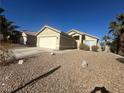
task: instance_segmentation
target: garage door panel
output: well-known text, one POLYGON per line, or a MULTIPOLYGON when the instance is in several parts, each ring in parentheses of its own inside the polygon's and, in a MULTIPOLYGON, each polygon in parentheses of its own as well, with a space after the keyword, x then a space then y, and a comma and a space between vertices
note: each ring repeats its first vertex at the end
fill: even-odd
POLYGON ((57 38, 55 37, 41 37, 39 41, 39 47, 48 48, 52 49, 56 49, 56 44, 57 38))
POLYGON ((85 42, 84 42, 86 45, 91 46, 95 45, 95 41, 91 40, 85 40, 85 42))

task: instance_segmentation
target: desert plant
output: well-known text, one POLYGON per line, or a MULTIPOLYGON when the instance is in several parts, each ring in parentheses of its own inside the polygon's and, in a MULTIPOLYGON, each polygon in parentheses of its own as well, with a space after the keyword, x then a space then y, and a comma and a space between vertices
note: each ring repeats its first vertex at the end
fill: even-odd
POLYGON ((98 46, 94 45, 91 47, 93 49, 91 50, 97 52, 99 48, 98 46))
POLYGON ((88 51, 90 50, 90 47, 88 45, 80 43, 82 44, 79 45, 79 49, 85 50, 88 51))
POLYGON ((13 63, 14 59, 15 59, 12 51, 9 50, 1 46, 0 47, 0 65, 4 66, 9 64, 13 63))
POLYGON ((118 55, 121 50, 122 48, 123 50, 124 45, 123 47, 122 41, 124 41, 120 39, 123 38, 124 30, 124 13, 123 13, 117 16, 115 21, 111 22, 109 28, 110 28, 109 35, 111 33, 117 41, 116 43, 117 43, 115 47, 116 47, 116 51, 118 55))

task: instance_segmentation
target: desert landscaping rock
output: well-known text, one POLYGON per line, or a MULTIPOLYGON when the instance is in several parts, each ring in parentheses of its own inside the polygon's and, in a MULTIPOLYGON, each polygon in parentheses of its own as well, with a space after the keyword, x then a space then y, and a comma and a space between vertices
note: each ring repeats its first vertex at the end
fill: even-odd
POLYGON ((18 64, 23 64, 24 60, 22 59, 18 61, 18 64))
POLYGON ((54 55, 56 54, 52 52, 49 54, 54 55))
POLYGON ((88 64, 84 59, 82 62, 82 67, 84 68, 88 66, 88 64))
POLYGON ((116 59, 120 58, 116 56, 108 53, 102 52, 91 52, 78 50, 74 50, 72 51, 59 53, 56 55, 52 56, 48 53, 42 53, 36 57, 26 60, 25 64, 21 65, 15 64, 9 65, 11 66, 0 67, 0 82, 5 84, 4 86, 0 86, 0 93, 10 93, 15 90, 21 87, 23 85, 24 87, 15 92, 18 93, 89 93, 95 89, 97 87, 104 88, 112 93, 124 93, 124 63, 121 62, 116 59), (84 60, 88 62, 88 66, 86 69, 82 69, 82 60, 84 60), (62 66, 54 71, 50 72, 52 68, 53 69, 57 67, 58 66, 62 66), (24 86, 27 82, 33 81, 31 80, 35 80, 34 82, 30 83, 25 86, 24 86), (38 77, 41 76, 41 78, 37 79, 36 78, 38 77), (8 77, 9 78, 5 79, 7 75, 8 77))

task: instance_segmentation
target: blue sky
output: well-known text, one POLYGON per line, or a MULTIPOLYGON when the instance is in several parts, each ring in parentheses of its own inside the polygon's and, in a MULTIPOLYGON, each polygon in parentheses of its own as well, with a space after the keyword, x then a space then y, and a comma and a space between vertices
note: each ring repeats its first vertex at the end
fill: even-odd
POLYGON ((65 32, 68 31, 73 28, 90 34, 98 36, 100 38, 109 30, 108 27, 109 23, 114 20, 117 15, 121 13, 124 13, 124 0, 0 0, 0 6, 1 6, 6 10, 5 13, 5 14, 8 18, 9 19, 13 21, 19 26, 21 30, 37 31, 44 25, 48 25, 58 29, 65 32))

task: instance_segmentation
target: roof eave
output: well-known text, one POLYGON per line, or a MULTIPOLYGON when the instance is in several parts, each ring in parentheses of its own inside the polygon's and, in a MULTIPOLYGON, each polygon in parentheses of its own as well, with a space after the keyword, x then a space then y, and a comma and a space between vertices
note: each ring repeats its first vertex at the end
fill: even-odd
POLYGON ((36 36, 40 34, 39 33, 43 31, 43 29, 48 28, 54 30, 56 32, 61 33, 61 31, 57 29, 51 27, 47 25, 44 26, 35 34, 36 36))
POLYGON ((78 33, 82 35, 87 35, 93 38, 98 39, 100 38, 97 37, 83 32, 81 32, 75 29, 72 29, 66 33, 69 33, 73 31, 78 33))

